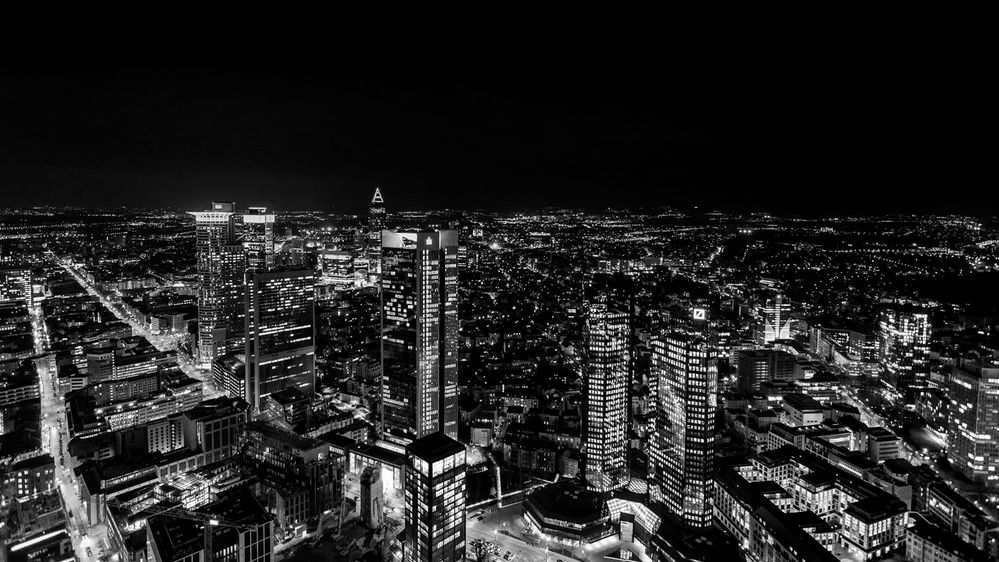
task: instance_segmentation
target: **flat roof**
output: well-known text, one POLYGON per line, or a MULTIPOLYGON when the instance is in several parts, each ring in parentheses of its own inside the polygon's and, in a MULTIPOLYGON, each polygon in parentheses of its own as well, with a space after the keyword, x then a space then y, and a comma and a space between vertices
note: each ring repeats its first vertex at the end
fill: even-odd
POLYGON ((407 452, 426 460, 435 460, 465 451, 465 446, 447 436, 442 432, 437 432, 423 437, 414 441, 407 446, 407 452))

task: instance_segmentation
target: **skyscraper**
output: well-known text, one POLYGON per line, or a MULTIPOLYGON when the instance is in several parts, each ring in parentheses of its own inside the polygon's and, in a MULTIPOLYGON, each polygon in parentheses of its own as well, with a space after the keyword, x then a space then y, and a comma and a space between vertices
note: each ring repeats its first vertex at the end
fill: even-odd
POLYGON ((370 281, 377 281, 381 273, 381 261, 382 249, 381 232, 386 228, 386 209, 380 189, 376 188, 369 206, 367 243, 368 272, 370 281))
POLYGON ((948 436, 948 458, 955 470, 972 480, 993 489, 999 488, 999 365, 991 362, 977 362, 963 359, 953 370, 950 387, 951 403, 949 413, 948 436))
POLYGON ((617 310, 605 302, 596 302, 591 305, 584 333, 586 345, 587 363, 585 371, 586 406, 584 444, 585 462, 585 476, 590 485, 599 491, 607 491, 624 486, 627 482, 627 391, 629 380, 629 317, 627 312, 617 310))
POLYGON ((234 226, 234 204, 230 202, 212 202, 212 210, 189 213, 196 219, 196 247, 198 270, 198 363, 207 369, 218 356, 241 346, 243 326, 243 276, 247 265, 243 246, 236 241, 234 226))
POLYGON ((458 336, 457 283, 457 234, 450 230, 402 233, 387 230, 382 232, 381 327, 382 335, 382 390, 381 411, 382 433, 385 438, 403 444, 440 430, 453 439, 457 434, 457 340, 458 336))
POLYGON ((917 390, 928 387, 929 373, 929 347, 931 331, 928 311, 909 304, 892 304, 882 309, 879 322, 879 362, 894 384, 902 388, 908 402, 912 404, 917 390))
POLYGON ((248 269, 261 271, 266 269, 273 264, 274 244, 274 234, 273 230, 276 214, 268 213, 266 207, 250 207, 242 217, 243 231, 243 245, 246 252, 248 269))
POLYGON ((268 271, 247 271, 245 368, 247 380, 246 389, 246 400, 256 412, 260 410, 263 398, 276 391, 293 387, 310 397, 315 393, 315 294, 313 269, 293 268, 268 271))
POLYGON ((716 352, 701 336, 689 333, 674 332, 652 340, 653 370, 657 373, 658 387, 658 407, 656 423, 650 449, 649 486, 651 500, 660 504, 684 523, 695 528, 706 528, 712 521, 713 463, 715 448, 714 422, 717 399, 717 379, 716 352))
POLYGON ((405 496, 405 524, 403 552, 403 560, 407 562, 459 562, 465 560, 466 502, 465 472, 466 468, 465 447, 442 433, 432 433, 414 441, 406 447, 405 496))
POLYGON ((786 339, 790 339, 790 320, 791 306, 781 295, 777 295, 774 299, 770 299, 761 307, 762 331, 762 339, 757 343, 764 344, 770 343, 776 340, 786 339))

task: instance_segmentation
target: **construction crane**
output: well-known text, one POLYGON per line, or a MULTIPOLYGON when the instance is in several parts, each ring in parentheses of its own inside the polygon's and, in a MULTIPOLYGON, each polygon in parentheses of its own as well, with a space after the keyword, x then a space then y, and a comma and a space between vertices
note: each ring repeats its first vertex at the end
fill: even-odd
MULTIPOLYGON (((221 519, 210 514, 189 510, 185 508, 176 506, 165 506, 161 504, 152 504, 142 508, 141 512, 147 514, 147 518, 155 516, 165 516, 195 521, 203 524, 204 530, 205 560, 210 562, 214 559, 213 544, 213 527, 219 527, 233 528, 239 531, 244 531, 252 529, 252 525, 221 519)), ((107 506, 124 507, 117 498, 107 500, 107 506)))

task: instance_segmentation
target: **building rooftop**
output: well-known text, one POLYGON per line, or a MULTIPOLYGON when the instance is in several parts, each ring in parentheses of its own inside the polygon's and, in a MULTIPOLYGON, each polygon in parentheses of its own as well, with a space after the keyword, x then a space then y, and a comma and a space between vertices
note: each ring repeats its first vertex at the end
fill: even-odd
POLYGON ((423 437, 414 441, 407 446, 407 452, 426 460, 435 460, 465 451, 465 446, 441 432, 437 432, 423 437))
POLYGON ((566 479, 538 488, 528 496, 526 501, 546 517, 576 524, 593 524, 609 516, 605 499, 602 493, 587 489, 586 484, 576 479, 566 479))
POLYGON ((843 514, 849 514, 867 523, 871 523, 882 520, 889 517, 902 514, 906 512, 906 507, 904 503, 897 499, 886 500, 885 498, 877 497, 872 497, 857 501, 847 507, 843 514))
POLYGON ((280 405, 284 406, 304 401, 308 401, 308 397, 296 387, 289 387, 269 394, 268 397, 280 405))
MULTIPOLYGON (((270 516, 246 487, 239 487, 219 494, 218 500, 195 510, 205 515, 206 519, 215 519, 221 523, 217 526, 212 527, 213 550, 217 552, 235 545, 238 540, 239 528, 257 526, 270 522, 270 516)), ((149 517, 147 524, 151 539, 163 560, 178 560, 195 553, 204 550, 205 524, 194 520, 166 515, 149 517)))
POLYGON ((783 395, 783 402, 800 411, 805 411, 822 412, 824 408, 818 401, 808 395, 796 393, 783 395))
POLYGON ((668 557, 675 558, 674 553, 680 555, 685 560, 692 561, 740 560, 740 554, 738 545, 733 538, 719 529, 712 527, 702 530, 691 529, 684 526, 672 516, 664 514, 653 540, 658 549, 665 551, 668 557))
POLYGON ((193 421, 198 421, 231 415, 240 412, 245 412, 248 408, 248 404, 242 399, 222 396, 214 399, 202 401, 198 406, 184 412, 185 416, 193 421))
POLYGON ((991 559, 986 553, 977 549, 971 544, 965 542, 953 533, 931 522, 926 517, 914 511, 909 516, 911 524, 907 532, 937 545, 947 552, 956 554, 963 560, 970 562, 984 562, 991 559))

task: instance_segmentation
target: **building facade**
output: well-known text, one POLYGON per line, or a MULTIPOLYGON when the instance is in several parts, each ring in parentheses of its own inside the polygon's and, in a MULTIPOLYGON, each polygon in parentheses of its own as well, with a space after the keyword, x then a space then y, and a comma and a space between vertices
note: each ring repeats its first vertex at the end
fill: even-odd
POLYGON ((927 311, 911 305, 895 304, 883 308, 879 320, 879 362, 893 382, 904 391, 909 403, 913 403, 913 391, 927 387, 929 378, 929 347, 931 332, 929 315, 927 311))
POLYGON ((458 417, 457 402, 458 299, 457 234, 450 230, 402 233, 387 230, 382 232, 381 325, 382 364, 381 431, 386 439, 402 444, 441 430, 450 437, 456 438, 458 417))
POLYGON ((211 210, 190 213, 196 220, 196 244, 198 279, 198 360, 202 367, 209 368, 217 357, 240 346, 243 327, 243 277, 246 266, 246 258, 243 246, 236 240, 234 203, 229 202, 213 202, 211 210))
POLYGON ((585 331, 587 362, 585 373, 586 406, 584 443, 585 461, 585 476, 590 485, 599 491, 608 491, 626 485, 628 468, 627 459, 627 393, 629 381, 629 317, 627 312, 616 310, 605 302, 598 302, 591 305, 585 331))
POLYGON ((245 365, 246 377, 246 400, 256 411, 260 411, 265 397, 274 392, 287 388, 296 388, 310 398, 315 392, 315 306, 314 273, 312 269, 293 269, 247 272, 245 365))
POLYGON ((990 488, 999 488, 999 365, 964 360, 954 367, 950 385, 950 399, 948 438, 948 457, 954 468, 970 479, 990 488))
POLYGON ((248 269, 259 271, 265 270, 273 264, 274 250, 274 223, 277 215, 268 212, 267 207, 250 207, 242 217, 243 231, 243 246, 245 250, 248 269))
POLYGON ((386 227, 386 209, 380 188, 376 188, 369 207, 366 243, 367 251, 366 250, 369 280, 376 283, 381 273, 382 265, 381 261, 382 249, 382 232, 386 227))
POLYGON ((403 560, 407 562, 459 562, 465 560, 466 542, 465 504, 466 500, 465 479, 466 458, 464 445, 439 432, 419 438, 406 447, 405 522, 403 560))
POLYGON ((759 343, 766 344, 777 340, 790 339, 791 304, 780 295, 767 301, 761 308, 762 332, 762 339, 759 343))
POLYGON ((651 439, 649 467, 649 487, 651 500, 662 505, 686 525, 695 528, 710 526, 712 517, 713 463, 715 448, 715 413, 717 398, 717 377, 716 352, 704 338, 693 333, 674 332, 653 340, 652 370, 656 371, 658 404, 655 431, 651 439))

